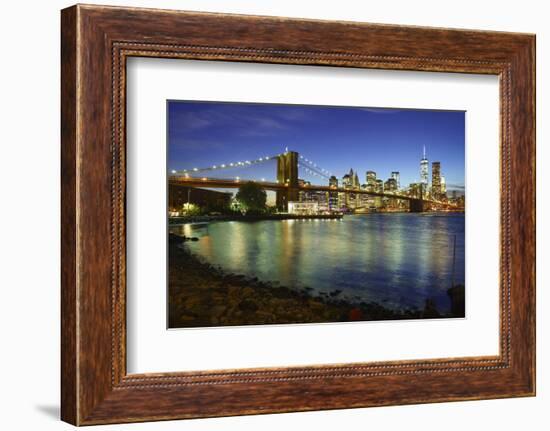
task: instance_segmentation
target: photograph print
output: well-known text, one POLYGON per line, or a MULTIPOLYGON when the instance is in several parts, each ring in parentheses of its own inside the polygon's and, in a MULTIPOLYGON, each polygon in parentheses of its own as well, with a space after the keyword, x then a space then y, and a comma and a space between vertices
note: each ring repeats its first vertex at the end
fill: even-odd
POLYGON ((280 324, 301 324, 418 319, 465 318, 465 112, 437 110, 168 100, 167 104, 168 270, 168 328, 185 328, 280 324))

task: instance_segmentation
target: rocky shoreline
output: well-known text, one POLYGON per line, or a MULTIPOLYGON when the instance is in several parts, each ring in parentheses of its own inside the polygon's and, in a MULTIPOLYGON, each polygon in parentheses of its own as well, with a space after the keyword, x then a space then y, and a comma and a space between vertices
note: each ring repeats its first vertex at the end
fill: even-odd
POLYGON ((449 317, 440 314, 430 300, 426 301, 426 307, 422 310, 393 310, 373 302, 351 303, 343 299, 338 299, 338 291, 325 296, 313 296, 308 289, 296 289, 264 282, 238 274, 228 274, 220 268, 201 261, 182 246, 184 239, 174 234, 169 234, 169 328, 251 325, 363 321, 411 319, 449 317))

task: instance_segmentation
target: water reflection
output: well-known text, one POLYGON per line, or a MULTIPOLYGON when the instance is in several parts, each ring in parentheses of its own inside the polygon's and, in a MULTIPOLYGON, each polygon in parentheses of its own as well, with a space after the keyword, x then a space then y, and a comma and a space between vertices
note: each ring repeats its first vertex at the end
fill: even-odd
POLYGON ((371 214, 366 215, 347 216, 342 220, 300 220, 241 222, 227 222, 171 227, 171 232, 200 237, 198 242, 189 242, 185 245, 195 254, 227 271, 246 275, 292 287, 310 287, 317 293, 341 290, 344 297, 378 302, 394 308, 423 307, 426 298, 432 298, 441 312, 451 309, 447 291, 451 284, 453 263, 453 241, 456 235, 455 283, 464 283, 464 214, 371 214))

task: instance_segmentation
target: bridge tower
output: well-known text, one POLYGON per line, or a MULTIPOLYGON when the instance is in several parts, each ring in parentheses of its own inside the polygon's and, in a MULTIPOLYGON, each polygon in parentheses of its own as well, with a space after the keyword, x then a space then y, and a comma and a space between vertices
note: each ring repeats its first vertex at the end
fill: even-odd
POLYGON ((419 192, 419 194, 418 198, 410 200, 409 203, 409 211, 418 213, 419 212, 425 212, 424 193, 426 185, 424 183, 420 183, 419 192))
POLYGON ((409 211, 412 212, 418 213, 419 212, 425 212, 425 204, 423 199, 413 199, 409 201, 409 211))
POLYGON ((279 184, 284 184, 287 186, 287 190, 281 190, 276 192, 276 204, 278 209, 284 211, 288 210, 288 201, 297 201, 299 196, 298 183, 298 164, 299 156, 297 152, 293 151, 287 151, 277 157, 277 180, 279 184))

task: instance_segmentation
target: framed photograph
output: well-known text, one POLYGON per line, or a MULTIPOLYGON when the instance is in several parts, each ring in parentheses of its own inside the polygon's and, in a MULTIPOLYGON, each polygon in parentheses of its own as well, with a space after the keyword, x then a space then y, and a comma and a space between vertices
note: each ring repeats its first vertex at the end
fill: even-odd
POLYGON ((76 425, 83 425, 528 396, 535 395, 535 35, 81 5, 62 10, 62 398, 61 419, 76 425))
POLYGON ((465 111, 448 111, 358 107, 237 103, 170 100, 167 105, 168 129, 168 328, 342 322, 465 317, 465 162, 465 111), (443 162, 431 161, 431 177, 426 141, 443 162), (253 147, 261 156, 247 157, 253 147), (391 143, 391 152, 380 142, 391 143), (342 144, 346 151, 337 151, 342 144))

